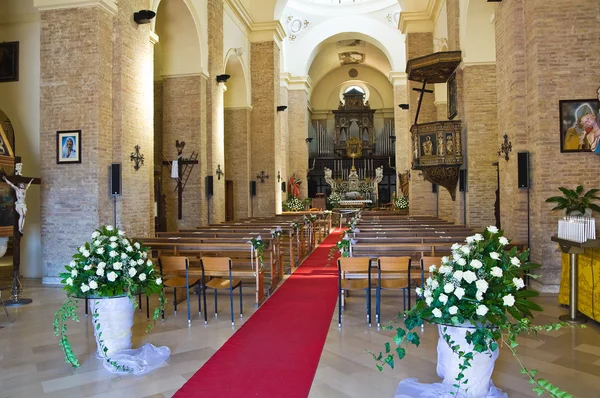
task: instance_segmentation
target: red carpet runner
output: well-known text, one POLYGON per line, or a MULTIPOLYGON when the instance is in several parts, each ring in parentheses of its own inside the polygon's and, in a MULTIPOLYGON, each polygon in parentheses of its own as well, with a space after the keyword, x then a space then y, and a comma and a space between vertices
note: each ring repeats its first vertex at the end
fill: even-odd
POLYGON ((340 229, 329 236, 251 317, 186 383, 176 394, 177 398, 197 397, 216 398, 234 397, 291 398, 308 396, 323 348, 337 300, 337 266, 334 262, 325 268, 330 249, 339 239, 340 229))

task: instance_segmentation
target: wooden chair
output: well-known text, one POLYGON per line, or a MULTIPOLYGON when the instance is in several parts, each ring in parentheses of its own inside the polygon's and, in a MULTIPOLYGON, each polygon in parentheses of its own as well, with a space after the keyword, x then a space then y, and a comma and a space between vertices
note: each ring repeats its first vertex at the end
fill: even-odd
POLYGON ((342 320, 343 298, 344 291, 355 290, 365 290, 366 296, 366 302, 367 320, 370 328, 371 324, 371 283, 370 258, 366 257, 342 257, 338 259, 338 325, 341 329, 342 320), (348 274, 356 273, 362 276, 366 275, 368 278, 348 278, 348 274))
POLYGON ((402 257, 379 257, 377 261, 378 267, 378 276, 376 292, 376 316, 377 326, 380 327, 380 312, 381 290, 403 290, 403 308, 406 312, 406 295, 408 290, 410 306, 411 266, 411 259, 408 255, 402 257))
POLYGON ((233 291, 235 289, 239 287, 240 309, 240 317, 243 317, 243 308, 242 285, 241 279, 234 279, 232 275, 232 262, 231 258, 225 257, 201 257, 202 278, 202 287, 204 298, 204 302, 205 324, 207 324, 206 293, 207 288, 214 290, 215 310, 215 318, 218 312, 217 295, 217 290, 229 289, 230 298, 230 306, 232 326, 234 326, 233 291), (215 277, 206 282, 206 276, 210 277, 212 273, 215 277), (219 276, 226 275, 226 279, 219 276))
POLYGON ((6 315, 10 324, 13 322, 9 314, 6 306, 2 297, 2 290, 4 289, 8 289, 8 287, 6 286, 0 286, 0 303, 4 309, 6 315))
MULTIPOLYGON (((161 256, 158 260, 159 265, 162 278, 163 278, 163 286, 174 288, 174 314, 177 314, 177 288, 185 288, 186 290, 187 309, 188 319, 188 326, 191 325, 190 289, 190 288, 195 286, 197 287, 199 316, 201 315, 200 304, 200 278, 196 277, 189 278, 189 261, 187 257, 179 256, 161 256), (185 272, 185 277, 181 276, 182 272, 185 272)), ((162 316, 164 321, 164 310, 162 316)))

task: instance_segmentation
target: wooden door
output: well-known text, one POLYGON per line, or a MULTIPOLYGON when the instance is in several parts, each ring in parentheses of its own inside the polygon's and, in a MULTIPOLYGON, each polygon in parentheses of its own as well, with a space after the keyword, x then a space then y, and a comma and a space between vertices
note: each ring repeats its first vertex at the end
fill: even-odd
POLYGON ((230 221, 234 219, 234 194, 233 181, 227 179, 226 184, 226 196, 225 200, 226 212, 226 221, 230 221))

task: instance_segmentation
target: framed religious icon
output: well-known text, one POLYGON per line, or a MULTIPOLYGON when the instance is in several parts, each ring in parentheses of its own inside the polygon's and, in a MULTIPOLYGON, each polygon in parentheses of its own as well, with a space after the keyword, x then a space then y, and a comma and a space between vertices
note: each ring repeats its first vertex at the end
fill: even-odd
POLYGON ((0 43, 0 82, 10 82, 19 80, 19 41, 15 42, 8 42, 0 43))
POLYGON ((563 100, 559 101, 560 128, 560 148, 562 153, 577 152, 593 152, 600 155, 600 129, 599 125, 600 121, 600 102, 597 98, 587 100, 563 100))
POLYGON ((453 119, 457 116, 458 112, 458 104, 457 106, 458 101, 457 90, 456 73, 453 73, 450 77, 447 82, 447 100, 448 112, 447 116, 449 120, 453 119))
POLYGON ((71 130, 67 131, 57 131, 57 164, 70 163, 81 163, 81 159, 82 155, 81 150, 81 130, 71 130))

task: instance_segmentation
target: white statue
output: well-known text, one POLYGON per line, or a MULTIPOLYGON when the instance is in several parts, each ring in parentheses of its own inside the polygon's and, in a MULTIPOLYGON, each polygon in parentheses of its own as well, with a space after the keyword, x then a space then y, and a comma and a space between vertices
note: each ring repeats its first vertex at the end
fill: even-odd
POLYGON ((15 175, 20 176, 22 175, 22 171, 23 163, 16 163, 15 168, 15 175))
POLYGON ((326 180, 328 178, 332 178, 332 170, 326 167, 324 169, 325 175, 326 180))
POLYGON ((9 181, 6 176, 2 176, 3 180, 12 187, 15 191, 16 196, 15 209, 19 216, 19 222, 18 226, 19 228, 19 232, 23 233, 23 229, 26 215, 27 211, 27 207, 25 201, 26 196, 26 192, 29 188, 34 179, 32 179, 26 187, 24 183, 19 183, 17 187, 9 181))

